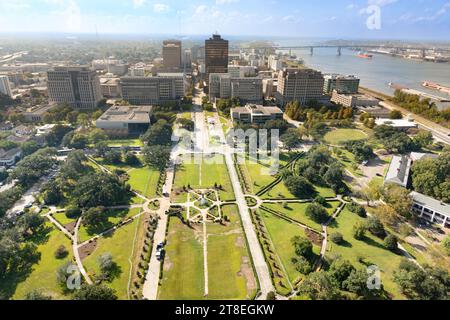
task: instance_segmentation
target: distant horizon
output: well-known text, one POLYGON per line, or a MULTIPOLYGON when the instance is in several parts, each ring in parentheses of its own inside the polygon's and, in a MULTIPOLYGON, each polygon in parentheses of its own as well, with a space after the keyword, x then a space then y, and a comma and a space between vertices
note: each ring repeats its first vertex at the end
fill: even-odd
MULTIPOLYGON (((170 38, 177 39, 188 37, 192 37, 196 39, 185 39, 188 40, 197 40, 206 39, 214 33, 206 34, 183 34, 161 33, 115 33, 75 32, 52 32, 30 31, 22 31, 8 32, 0 31, 0 36, 12 36, 35 37, 55 37, 59 38, 78 37, 99 37, 98 41, 107 40, 101 37, 114 38, 131 38, 154 37, 147 40, 151 40, 170 39, 170 38)), ((217 32, 223 37, 234 40, 245 40, 249 41, 253 40, 300 40, 304 39, 315 40, 324 40, 328 41, 332 40, 351 41, 373 41, 380 42, 387 41, 410 42, 420 42, 443 43, 450 44, 450 39, 444 39, 438 38, 434 39, 416 38, 390 38, 376 37, 372 38, 366 37, 344 37, 322 36, 301 36, 261 35, 241 34, 243 35, 222 33, 217 32)))

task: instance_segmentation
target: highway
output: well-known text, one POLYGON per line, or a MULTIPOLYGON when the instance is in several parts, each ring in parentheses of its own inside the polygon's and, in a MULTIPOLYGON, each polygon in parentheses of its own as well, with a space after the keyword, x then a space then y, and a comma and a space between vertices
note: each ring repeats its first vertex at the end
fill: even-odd
POLYGON ((390 102, 387 102, 385 98, 386 96, 382 94, 376 94, 378 93, 369 89, 360 88, 360 92, 374 97, 381 100, 380 105, 390 110, 396 110, 401 111, 404 116, 408 116, 411 120, 412 119, 418 124, 420 128, 428 130, 432 133, 435 139, 444 143, 450 145, 450 130, 423 117, 419 115, 412 113, 408 110, 401 107, 390 102))

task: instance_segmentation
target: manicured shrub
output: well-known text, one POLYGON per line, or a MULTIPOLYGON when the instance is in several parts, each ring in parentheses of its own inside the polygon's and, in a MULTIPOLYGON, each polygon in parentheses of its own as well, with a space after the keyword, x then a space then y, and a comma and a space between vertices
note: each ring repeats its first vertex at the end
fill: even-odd
POLYGON ((64 245, 62 245, 58 247, 54 254, 56 259, 62 259, 68 256, 69 252, 68 251, 64 245))
POLYGON ((389 234, 384 240, 384 245, 387 249, 391 251, 395 251, 398 250, 398 241, 397 236, 389 234))
POLYGON ((342 234, 338 232, 333 232, 335 233, 330 234, 330 239, 333 243, 340 244, 343 242, 343 236, 342 234))

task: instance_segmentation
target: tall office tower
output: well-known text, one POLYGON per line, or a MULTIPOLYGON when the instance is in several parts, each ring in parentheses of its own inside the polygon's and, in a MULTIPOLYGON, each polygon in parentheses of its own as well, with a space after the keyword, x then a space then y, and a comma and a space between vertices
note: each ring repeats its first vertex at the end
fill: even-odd
POLYGON ((360 81, 360 79, 353 75, 346 76, 337 74, 327 74, 323 76, 325 80, 324 89, 324 93, 331 94, 335 89, 339 93, 350 94, 354 94, 358 93, 360 81))
POLYGON ((312 100, 320 100, 323 98, 324 78, 321 72, 312 69, 304 68, 286 68, 279 72, 278 83, 276 95, 277 100, 283 105, 292 101, 298 101, 303 104, 307 103, 312 100))
POLYGON ((77 67, 56 67, 54 70, 48 71, 48 92, 50 101, 60 104, 63 103, 67 103, 75 108, 82 109, 95 109, 102 98, 100 82, 96 72, 86 67, 75 66, 77 67))
POLYGON ((212 73, 228 73, 228 63, 229 41, 222 39, 220 35, 214 34, 211 38, 205 41, 205 55, 206 77, 206 81, 209 86, 209 75, 212 73))
POLYGON ((9 77, 5 75, 6 76, 0 76, 0 93, 1 93, 10 97, 12 97, 12 93, 9 81, 9 77))
POLYGON ((181 41, 173 40, 168 40, 163 42, 163 60, 164 68, 168 70, 178 70, 182 68, 182 45, 181 41))

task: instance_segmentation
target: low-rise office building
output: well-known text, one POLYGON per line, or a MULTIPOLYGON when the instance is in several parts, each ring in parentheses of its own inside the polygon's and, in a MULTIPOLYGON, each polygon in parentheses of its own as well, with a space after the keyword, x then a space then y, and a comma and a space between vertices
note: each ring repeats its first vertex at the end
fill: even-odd
POLYGON ((100 78, 100 83, 102 95, 105 98, 117 98, 121 96, 120 88, 119 84, 120 80, 119 78, 100 78))
POLYGON ((3 167, 9 167, 15 164, 22 156, 22 152, 20 148, 15 148, 7 151, 3 150, 5 149, 0 149, 0 166, 3 167))
POLYGON ((49 111, 55 107, 55 105, 40 105, 42 106, 31 107, 33 108, 28 108, 23 114, 26 121, 31 122, 42 122, 44 114, 45 114, 49 111))
POLYGON ((158 75, 147 77, 122 77, 120 80, 120 85, 123 99, 135 105, 145 105, 162 104, 166 102, 180 101, 185 95, 189 85, 187 78, 183 73, 159 73, 158 75))
POLYGON ((419 126, 414 122, 409 120, 401 119, 385 119, 381 118, 375 120, 376 125, 381 126, 379 125, 384 125, 391 126, 400 130, 405 130, 417 128, 419 126))
POLYGON ((230 111, 231 117, 233 121, 237 121, 245 123, 249 123, 262 124, 270 120, 283 119, 283 112, 280 108, 276 107, 267 107, 260 105, 254 105, 248 104, 247 106, 241 107, 232 108, 230 111))
POLYGON ((260 104, 263 100, 263 94, 262 79, 258 77, 245 77, 233 78, 230 73, 222 74, 214 73, 216 74, 210 74, 209 89, 209 93, 210 101, 214 101, 216 99, 238 98, 245 103, 251 103, 260 104))
POLYGON ((338 93, 349 94, 357 94, 359 89, 360 79, 353 75, 346 75, 348 76, 337 74, 324 74, 324 93, 328 94, 332 94, 335 89, 338 93))
POLYGON ((433 223, 437 223, 442 225, 444 227, 450 228, 450 205, 443 202, 417 192, 411 192, 410 195, 413 201, 412 211, 416 214, 422 218, 426 219, 433 223))
POLYGON ((153 107, 149 105, 145 106, 114 106, 107 110, 101 117, 97 119, 96 124, 97 128, 104 130, 108 135, 116 137, 123 137, 131 135, 138 135, 146 131, 150 126, 153 107))
POLYGON ((355 108, 356 107, 375 107, 379 105, 379 100, 362 94, 347 94, 339 93, 335 90, 333 90, 331 98, 331 102, 342 105, 342 106, 355 108))

